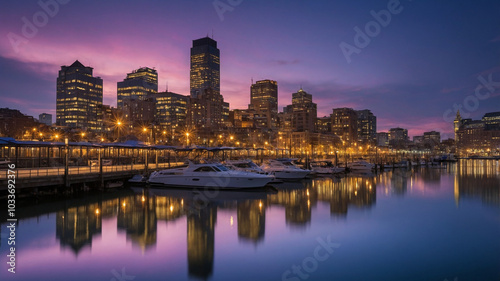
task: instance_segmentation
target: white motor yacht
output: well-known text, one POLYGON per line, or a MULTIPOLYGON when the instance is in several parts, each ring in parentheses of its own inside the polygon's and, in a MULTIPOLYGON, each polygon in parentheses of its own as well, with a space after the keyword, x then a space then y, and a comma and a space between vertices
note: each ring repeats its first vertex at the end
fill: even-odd
POLYGON ((367 162, 363 160, 357 160, 359 161, 355 161, 348 164, 348 167, 353 171, 371 171, 375 166, 374 164, 367 162))
POLYGON ((313 161, 310 163, 311 169, 312 172, 318 174, 327 174, 340 173, 345 171, 345 168, 337 167, 333 165, 332 161, 326 160, 321 160, 317 161, 313 161))
POLYGON ((271 160, 267 163, 261 166, 262 170, 271 174, 280 179, 304 179, 307 175, 311 173, 311 170, 306 170, 299 167, 292 163, 292 159, 277 159, 275 160, 271 160))
POLYGON ((266 172, 260 167, 251 160, 226 160, 225 162, 225 166, 226 166, 233 169, 238 171, 251 172, 262 174, 266 174, 266 172))
POLYGON ((248 172, 232 170, 225 166, 219 163, 211 163, 197 164, 190 162, 187 167, 170 169, 154 172, 150 176, 148 182, 151 184, 159 184, 167 186, 180 187, 213 187, 223 189, 232 189, 255 188, 263 187, 273 180, 274 176, 248 172))

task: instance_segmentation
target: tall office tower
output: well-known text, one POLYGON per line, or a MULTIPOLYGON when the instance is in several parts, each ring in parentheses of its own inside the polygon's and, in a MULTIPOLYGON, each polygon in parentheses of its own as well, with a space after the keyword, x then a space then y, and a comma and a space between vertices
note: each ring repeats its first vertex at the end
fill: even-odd
POLYGON ((191 49, 190 78, 190 91, 191 97, 195 98, 199 95, 203 95, 206 89, 211 89, 216 94, 220 94, 220 51, 217 47, 217 42, 209 37, 205 37, 197 40, 193 40, 193 45, 191 49))
POLYGON ((334 108, 331 116, 332 120, 331 122, 332 126, 332 132, 338 136, 341 137, 342 141, 346 142, 348 144, 352 143, 357 142, 358 138, 357 136, 358 130, 357 115, 356 111, 351 108, 334 108))
POLYGON ((363 143, 376 143, 376 117, 369 109, 362 110, 356 111, 357 114, 358 140, 363 143))
POLYGON ((301 89, 297 92, 292 94, 292 105, 288 105, 285 110, 285 107, 283 112, 290 114, 292 130, 298 132, 310 132, 312 133, 316 131, 315 127, 316 123, 317 113, 317 104, 312 102, 312 95, 301 89))
POLYGON ((102 128, 102 122, 100 113, 103 100, 103 80, 99 77, 93 77, 93 68, 84 66, 78 60, 69 66, 61 66, 57 80, 56 120, 57 126, 66 126, 72 128, 77 128, 93 132, 99 132, 102 128))
POLYGON ((145 100, 150 94, 154 94, 158 92, 158 75, 156 70, 148 67, 142 67, 127 74, 127 77, 122 81, 117 83, 117 107, 122 110, 124 105, 125 100, 145 100))
POLYGON ((220 52, 217 46, 217 42, 209 37, 205 37, 197 40, 193 40, 193 46, 191 49, 190 88, 190 100, 188 114, 188 125, 200 130, 212 131, 222 127, 228 116, 228 104, 224 103, 224 99, 220 93, 220 52))
POLYGON ((264 127, 271 129, 275 129, 277 126, 278 104, 278 86, 276 81, 270 80, 261 80, 251 85, 251 98, 249 108, 249 110, 254 110, 257 115, 262 118, 264 127))

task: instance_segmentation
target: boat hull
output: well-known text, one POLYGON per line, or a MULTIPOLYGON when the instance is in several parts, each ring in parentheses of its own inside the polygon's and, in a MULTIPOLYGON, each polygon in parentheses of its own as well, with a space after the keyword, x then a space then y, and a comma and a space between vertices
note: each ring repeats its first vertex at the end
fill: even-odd
POLYGON ((276 178, 281 179, 301 179, 305 178, 309 173, 310 175, 310 171, 304 170, 302 171, 298 170, 296 171, 270 171, 270 173, 274 175, 276 178))
POLYGON ((210 187, 222 189, 234 189, 257 188, 263 187, 270 183, 274 178, 270 176, 254 177, 219 176, 218 177, 210 176, 191 176, 189 177, 177 175, 161 175, 149 178, 149 183, 155 185, 160 185, 172 187, 192 188, 205 187, 210 187))

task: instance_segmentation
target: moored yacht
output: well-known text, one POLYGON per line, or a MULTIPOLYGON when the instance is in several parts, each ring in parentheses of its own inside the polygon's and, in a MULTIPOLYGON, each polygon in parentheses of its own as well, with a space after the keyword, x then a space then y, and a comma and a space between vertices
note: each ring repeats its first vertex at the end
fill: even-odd
POLYGON ((307 175, 311 173, 311 170, 306 170, 299 167, 293 164, 291 159, 278 159, 274 160, 269 160, 269 162, 261 166, 262 170, 271 174, 280 179, 304 179, 307 175))
POLYGON ((251 160, 226 160, 225 162, 225 166, 226 166, 233 169, 238 171, 251 172, 262 174, 266 174, 266 172, 260 167, 251 160))
POLYGON ((233 189, 256 188, 263 187, 273 180, 274 176, 249 172, 232 170, 225 166, 219 163, 209 163, 197 164, 190 162, 187 167, 170 169, 154 172, 150 176, 148 182, 151 184, 159 184, 167 186, 180 187, 213 187, 223 189, 233 189))
POLYGON ((348 164, 348 167, 353 171, 371 171, 375 166, 374 164, 367 162, 363 160, 357 160, 359 161, 355 161, 348 164))
POLYGON ((320 160, 316 161, 312 161, 310 164, 312 172, 318 174, 327 174, 340 173, 345 171, 345 168, 337 167, 333 165, 332 161, 326 160, 320 160))

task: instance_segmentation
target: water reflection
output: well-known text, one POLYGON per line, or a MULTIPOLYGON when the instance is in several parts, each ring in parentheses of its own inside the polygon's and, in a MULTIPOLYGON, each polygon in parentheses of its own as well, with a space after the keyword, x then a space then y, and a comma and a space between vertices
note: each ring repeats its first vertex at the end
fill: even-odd
POLYGON ((59 240, 62 248, 68 247, 71 248, 74 253, 77 254, 86 246, 91 246, 92 242, 92 237, 97 234, 101 234, 101 229, 102 219, 100 215, 100 211, 99 204, 91 204, 87 205, 67 208, 58 212, 56 218, 56 236, 59 240))
MULTIPOLYGON (((472 161, 464 160, 456 165, 451 165, 446 169, 423 168, 414 170, 394 170, 375 175, 371 174, 355 175, 343 178, 331 178, 327 177, 275 185, 275 190, 252 192, 219 192, 199 190, 151 189, 133 188, 133 192, 116 198, 87 200, 88 203, 67 201, 56 213, 56 236, 60 243, 60 248, 69 248, 77 255, 86 247, 91 247, 93 238, 101 234, 103 218, 116 218, 119 232, 125 233, 126 239, 144 252, 156 247, 158 238, 157 224, 159 220, 167 224, 179 220, 185 220, 187 229, 182 235, 186 237, 187 245, 182 250, 187 252, 187 276, 198 279, 208 279, 214 274, 215 231, 219 209, 231 214, 231 225, 237 223, 237 234, 228 232, 224 235, 237 235, 238 241, 243 245, 253 245, 262 244, 266 238, 266 214, 281 215, 290 231, 307 229, 319 205, 329 206, 330 217, 347 218, 348 213, 354 209, 371 209, 377 203, 377 187, 383 196, 384 191, 400 196, 408 193, 414 185, 439 190, 442 183, 448 183, 448 190, 445 194, 451 201, 451 182, 457 203, 464 198, 480 199, 484 203, 500 206, 500 167, 498 161, 472 161)), ((41 210, 49 209, 40 205, 41 210)))
POLYGON ((462 159, 458 164, 454 182, 454 192, 457 205, 462 198, 480 198, 485 203, 500 206, 500 164, 498 160, 470 160, 462 159))
POLYGON ((125 231, 127 238, 132 241, 133 245, 137 245, 144 250, 153 246, 156 244, 157 236, 157 220, 155 206, 157 201, 152 198, 146 198, 143 196, 131 196, 131 197, 120 199, 117 218, 117 226, 118 230, 125 231))

